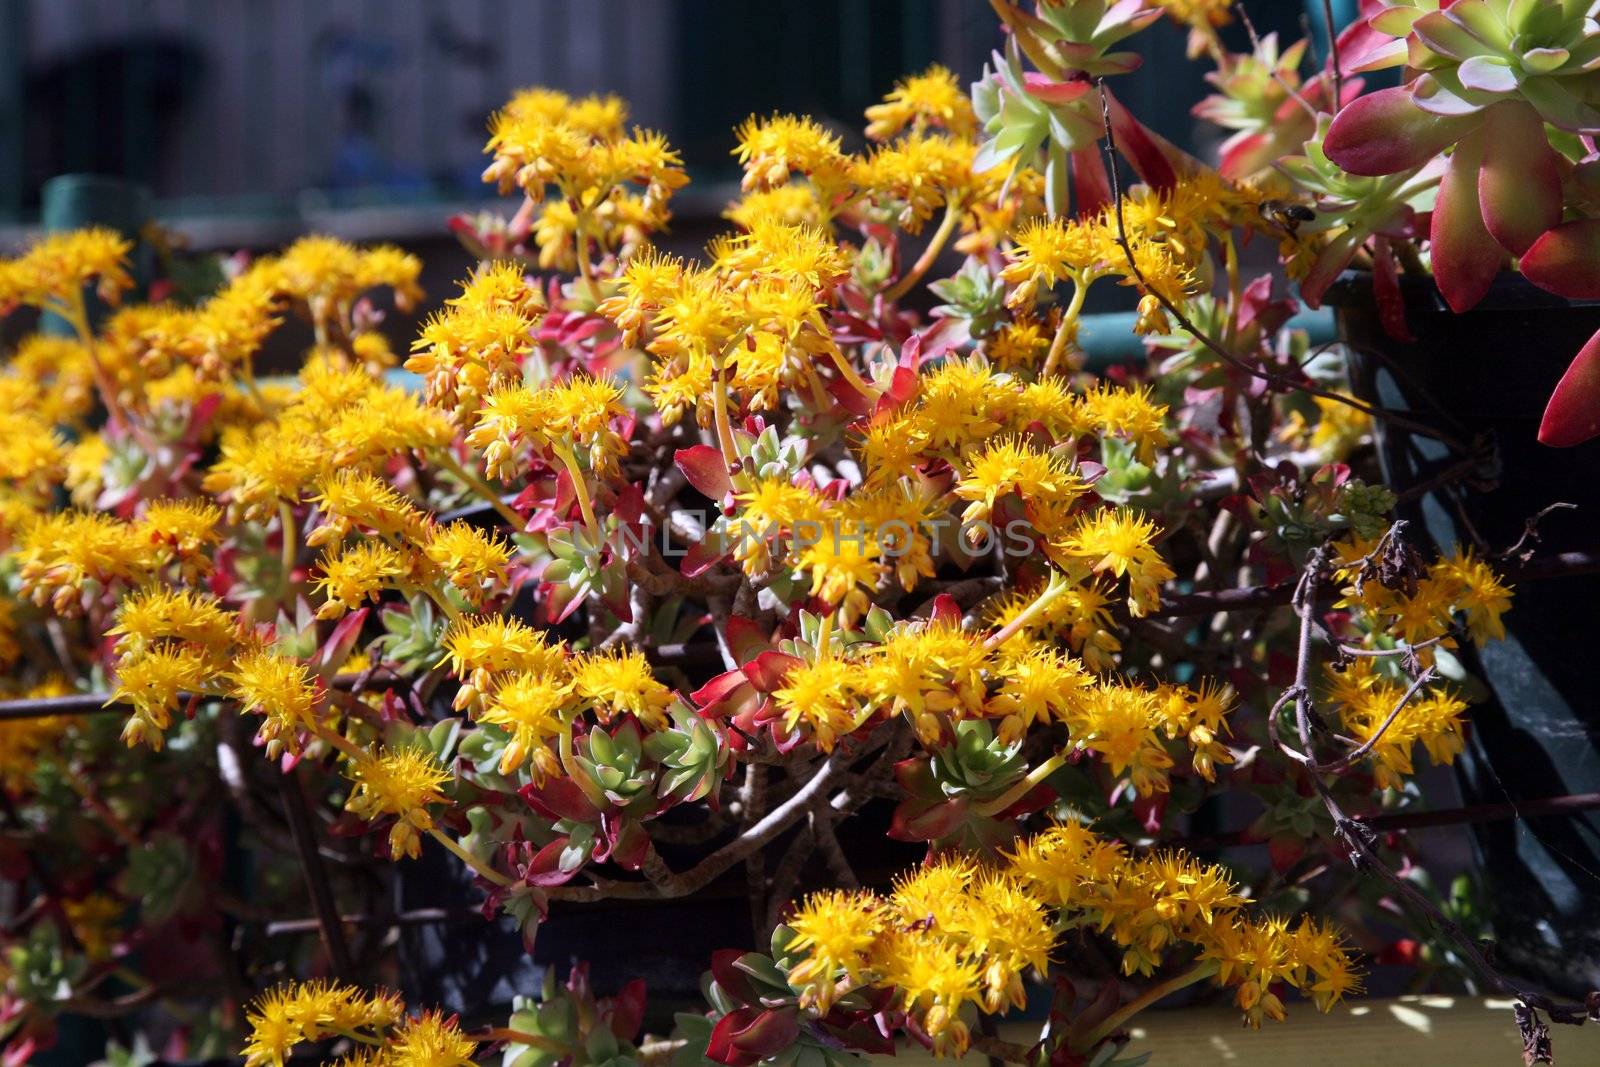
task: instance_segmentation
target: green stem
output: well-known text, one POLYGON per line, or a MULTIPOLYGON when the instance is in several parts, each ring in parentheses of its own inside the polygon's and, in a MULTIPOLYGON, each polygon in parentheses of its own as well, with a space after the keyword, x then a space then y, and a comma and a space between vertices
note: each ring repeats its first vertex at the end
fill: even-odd
POLYGON ((478 874, 494 884, 504 887, 514 884, 512 879, 494 869, 473 855, 457 842, 435 827, 430 827, 428 833, 478 874))
POLYGON ((504 502, 493 488, 455 459, 448 449, 438 449, 441 465, 447 471, 460 480, 492 506, 497 513, 510 524, 514 531, 521 532, 526 529, 526 521, 504 502))
POLYGON ((1083 1051, 1091 1048, 1123 1027, 1126 1022, 1141 1011, 1174 992, 1210 977, 1218 971, 1218 960, 1203 960, 1186 971, 1148 988, 1138 996, 1102 1021, 1097 1027, 1084 1037, 1071 1041, 1074 1051, 1083 1051))
POLYGON ((1039 377, 1043 379, 1056 373, 1060 361, 1066 349, 1068 338, 1074 335, 1086 298, 1089 286, 1079 277, 1073 276, 1074 292, 1070 302, 1063 314, 1039 377))
POLYGON ((975 806, 973 810, 980 815, 992 817, 999 814, 1017 803, 1064 764, 1068 754, 1064 751, 1057 753, 1041 764, 999 797, 991 801, 975 806))
POLYGON ((591 542, 597 546, 600 542, 600 527, 587 486, 584 473, 571 446, 564 442, 553 446, 553 451, 567 471, 573 484, 583 519, 590 535, 591 542))
POLYGON ((291 505, 285 501, 280 501, 278 510, 282 532, 282 542, 280 554, 279 601, 287 600, 292 588, 292 573, 299 551, 298 533, 291 505))
POLYGON ((1002 645, 1046 610, 1050 604, 1067 590, 1068 584, 1059 572, 1052 570, 1050 579, 1046 587, 1027 608, 1003 628, 990 636, 984 643, 984 651, 992 651, 1002 645))
POLYGON ((884 297, 887 302, 894 302, 904 296, 930 269, 959 223, 963 208, 959 200, 948 200, 943 219, 924 250, 909 270, 895 285, 885 292, 884 297))

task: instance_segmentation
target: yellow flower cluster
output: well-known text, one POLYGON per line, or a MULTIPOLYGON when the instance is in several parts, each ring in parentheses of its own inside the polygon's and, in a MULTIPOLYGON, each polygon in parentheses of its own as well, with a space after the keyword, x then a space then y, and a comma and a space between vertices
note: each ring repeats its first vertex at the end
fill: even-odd
POLYGON ((181 578, 208 574, 212 563, 207 553, 218 543, 221 509, 199 501, 153 501, 140 519, 125 521, 100 512, 61 511, 43 515, 21 512, 22 528, 12 531, 22 596, 63 616, 78 613, 100 595, 136 588, 167 572, 181 578))
POLYGON ((394 817, 388 841, 391 857, 420 856, 420 833, 433 830, 435 825, 427 806, 446 802, 442 788, 455 778, 430 752, 414 747, 357 753, 349 762, 347 772, 355 785, 345 805, 347 810, 369 821, 385 817, 394 817))
POLYGON ((1270 986, 1279 982, 1303 989, 1324 1012, 1360 985, 1339 933, 1314 919, 1251 918, 1244 910, 1248 902, 1221 867, 1204 865, 1180 853, 1134 854, 1080 826, 1061 823, 1017 845, 1001 867, 981 867, 966 859, 942 858, 898 881, 887 899, 868 892, 830 891, 809 897, 787 921, 796 936, 788 945, 804 955, 787 973, 804 1006, 825 1015, 835 999, 852 989, 870 985, 893 989, 934 1041, 936 1054, 963 1054, 971 1036, 959 1010, 968 1003, 989 1014, 1027 1003, 1020 973, 1031 966, 1043 975, 1058 935, 1071 929, 1097 930, 1121 947, 1123 973, 1149 976, 1171 956, 1191 952, 1193 980, 1208 978, 1232 989, 1249 1025, 1284 1018, 1284 1007, 1270 986))
POLYGON ((82 289, 93 283, 100 298, 113 305, 133 283, 125 265, 133 244, 109 229, 92 228, 44 236, 19 257, 0 259, 0 310, 21 304, 59 311, 71 320, 83 316, 82 289))
POLYGON ((252 1034, 244 1048, 245 1067, 284 1067, 297 1045, 342 1037, 356 1039, 362 1050, 336 1061, 336 1067, 472 1067, 476 1043, 461 1032, 457 1020, 432 1011, 409 1017, 399 996, 384 989, 370 994, 352 986, 319 981, 279 986, 254 999, 245 1015, 252 1034))
POLYGON ((531 332, 546 312, 543 296, 515 264, 490 264, 463 284, 461 294, 446 301, 444 309, 432 316, 422 328, 405 368, 423 377, 428 402, 464 422, 492 391, 521 382, 521 361, 532 348, 531 332))
POLYGON ((667 709, 673 700, 672 691, 653 674, 642 652, 622 648, 577 654, 517 620, 495 615, 459 619, 446 633, 443 641, 451 674, 461 682, 454 705, 471 713, 477 721, 498 727, 510 738, 499 763, 500 774, 511 774, 526 764, 535 783, 562 772, 554 745, 570 740, 574 720, 591 710, 602 725, 628 714, 650 731, 668 726, 667 709))
POLYGON ((866 892, 830 891, 810 896, 787 920, 795 935, 787 948, 804 952, 804 958, 789 971, 789 983, 801 993, 801 1006, 826 1016, 837 997, 861 986, 874 985, 895 989, 905 1010, 912 1013, 935 1043, 936 1054, 963 1054, 971 1037, 960 1011, 969 1002, 991 1013, 1027 1004, 1021 974, 1030 967, 1044 974, 1056 938, 1046 906, 1007 870, 981 868, 969 860, 948 858, 898 879, 887 898, 866 892))
POLYGON ((552 89, 536 88, 519 91, 491 121, 487 150, 494 158, 482 177, 505 193, 516 187, 541 211, 533 228, 541 268, 590 271, 589 241, 595 242, 602 252, 618 252, 623 257, 668 223, 670 197, 688 181, 679 156, 659 133, 636 128, 625 134, 626 105, 616 97, 589 97, 576 101, 552 89), (546 199, 552 185, 559 195, 546 199))
POLYGON ((957 720, 995 719, 1003 742, 1019 740, 1034 724, 1064 724, 1074 749, 1100 754, 1114 775, 1125 777, 1141 795, 1167 790, 1173 759, 1165 742, 1181 738, 1189 747, 1196 772, 1211 780, 1216 763, 1230 763, 1233 757, 1222 742, 1231 696, 1225 689, 1168 685, 1146 688, 1115 680, 1096 680, 1083 662, 1020 631, 997 643, 949 623, 898 626, 881 644, 857 644, 842 655, 823 644, 812 661, 794 665, 773 697, 787 731, 798 730, 827 751, 843 736, 887 715, 905 715, 928 747, 948 742, 957 720))

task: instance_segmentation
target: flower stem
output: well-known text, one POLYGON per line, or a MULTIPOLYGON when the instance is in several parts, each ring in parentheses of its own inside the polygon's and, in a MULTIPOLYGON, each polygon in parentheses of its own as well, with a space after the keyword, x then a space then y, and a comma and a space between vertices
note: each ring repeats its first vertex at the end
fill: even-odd
POLYGON ((904 296, 930 269, 956 228, 963 210, 960 200, 952 199, 947 202, 944 217, 926 247, 907 273, 883 295, 887 302, 894 302, 904 296))
POLYGON ((526 521, 504 502, 493 488, 458 461, 447 448, 437 450, 442 465, 447 471, 460 480, 492 506, 497 513, 510 524, 514 531, 521 532, 526 529, 526 521))
POLYGON ((1057 753, 1042 763, 998 798, 976 806, 973 810, 978 814, 985 816, 997 816, 1021 800, 1065 763, 1067 755, 1064 751, 1057 753))
POLYGON ((1087 1035, 1071 1042, 1074 1049, 1080 1051, 1087 1050, 1119 1030, 1136 1014, 1174 992, 1214 975, 1218 969, 1218 962, 1214 960, 1203 960, 1186 971, 1148 988, 1131 1001, 1109 1016, 1087 1035))
MULTIPOLYGON (((719 448, 722 453, 730 481, 737 487, 742 483, 742 479, 735 471, 734 464, 739 458, 732 429, 728 407, 724 372, 726 349, 717 355, 713 362, 714 377, 712 388, 714 422, 719 448)), ((739 342, 740 337, 736 337, 727 348, 739 342)))
POLYGON ((553 446, 554 452, 565 468, 573 484, 582 516, 589 533, 591 541, 597 546, 600 541, 600 527, 587 486, 584 474, 575 453, 569 444, 564 442, 553 446))
POLYGON ((282 542, 280 553, 279 601, 286 600, 291 591, 293 570, 299 550, 298 533, 291 505, 284 501, 280 501, 278 510, 282 532, 282 542))
POLYGON ((513 880, 497 871, 473 855, 457 842, 435 827, 429 827, 428 833, 479 875, 492 883, 503 887, 513 885, 513 880))
POLYGON ((830 353, 833 362, 844 379, 855 389, 869 400, 875 402, 880 396, 879 391, 863 379, 857 371, 851 366, 841 350, 836 347, 830 353))
POLYGON ((1050 579, 1046 587, 1032 603, 1007 625, 987 638, 983 646, 986 651, 992 651, 1002 645, 1046 610, 1054 600, 1067 590, 1068 584, 1059 572, 1052 570, 1050 579))
POLYGON ((1088 287, 1081 278, 1075 276, 1073 296, 1063 314, 1040 375, 1041 380, 1056 373, 1061 359, 1066 349, 1068 339, 1076 334, 1077 325, 1086 299, 1088 287))

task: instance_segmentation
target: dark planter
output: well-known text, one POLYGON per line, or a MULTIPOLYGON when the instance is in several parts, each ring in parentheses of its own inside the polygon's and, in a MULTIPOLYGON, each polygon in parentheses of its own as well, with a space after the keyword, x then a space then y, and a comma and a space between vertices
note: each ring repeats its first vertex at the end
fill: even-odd
MULTIPOLYGON (((1443 549, 1472 542, 1471 529, 1496 550, 1517 542, 1528 518, 1556 500, 1576 504, 1580 510, 1551 513, 1540 526, 1539 553, 1600 548, 1600 440, 1570 450, 1540 446, 1535 435, 1548 396, 1574 354, 1600 326, 1600 304, 1571 304, 1536 288, 1519 275, 1503 274, 1480 306, 1460 316, 1451 312, 1430 282, 1404 281, 1402 290, 1412 342, 1396 342, 1381 329, 1368 275, 1347 273, 1329 293, 1342 338, 1351 348, 1353 388, 1363 399, 1445 430, 1469 444, 1481 440, 1493 444, 1493 459, 1479 484, 1431 489, 1406 505, 1401 513, 1443 549)), ((1594 677, 1600 575, 1521 583, 1506 619, 1507 638, 1479 650, 1462 649, 1467 668, 1487 683, 1492 698, 1472 709, 1468 748, 1456 766, 1464 804, 1505 804, 1600 790, 1600 689, 1594 677)), ((1574 996, 1600 986, 1600 813, 1480 823, 1472 829, 1502 966, 1574 996)), ((1375 431, 1383 474, 1396 492, 1423 485, 1459 460, 1437 442, 1379 423, 1375 431)))

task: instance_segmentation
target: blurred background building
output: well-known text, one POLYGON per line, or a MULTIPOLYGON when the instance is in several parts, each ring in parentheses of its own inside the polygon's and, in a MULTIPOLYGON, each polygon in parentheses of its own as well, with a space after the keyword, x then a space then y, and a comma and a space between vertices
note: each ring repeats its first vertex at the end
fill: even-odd
MULTIPOLYGON (((683 153, 696 181, 678 207, 680 219, 715 218, 728 198, 733 126, 752 112, 793 111, 813 114, 859 143, 862 112, 901 76, 940 61, 970 81, 1000 41, 997 20, 984 0, 0 0, 0 223, 23 226, 38 218, 41 185, 54 174, 87 172, 125 178, 150 188, 158 216, 177 223, 201 247, 263 246, 315 228, 357 238, 415 239, 441 232, 445 209, 491 198, 478 179, 486 118, 517 87, 542 83, 576 94, 611 91, 628 99, 637 123, 664 130, 683 153)), ((1184 59, 1184 31, 1164 24, 1138 38, 1148 63, 1118 88, 1136 113, 1181 144, 1195 140, 1185 104, 1197 98, 1203 66, 1184 59)), ((1257 0, 1257 24, 1298 36, 1301 6, 1287 0, 1257 0)))

